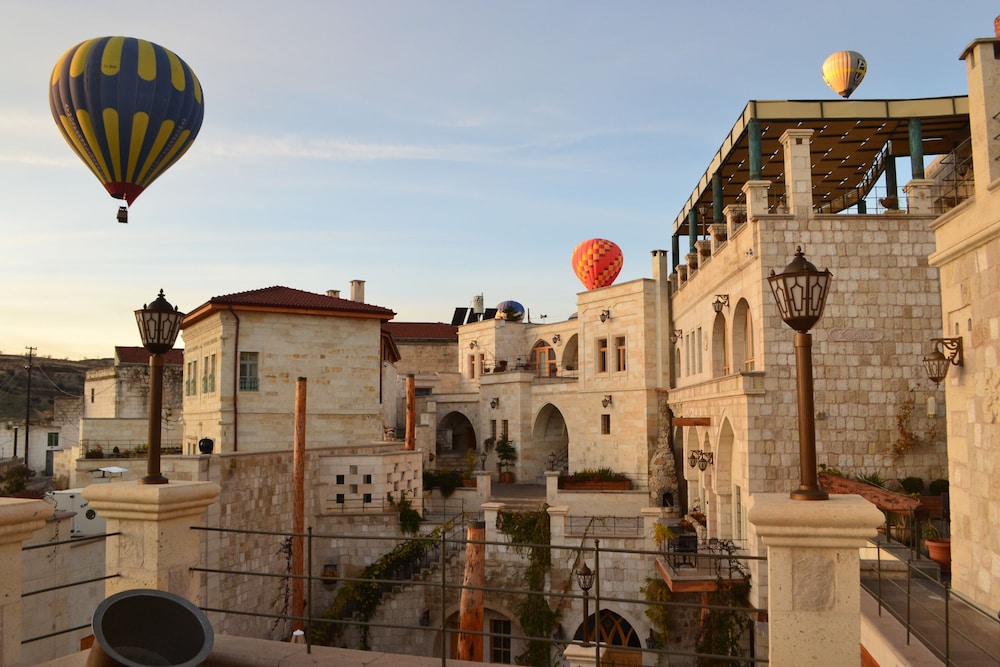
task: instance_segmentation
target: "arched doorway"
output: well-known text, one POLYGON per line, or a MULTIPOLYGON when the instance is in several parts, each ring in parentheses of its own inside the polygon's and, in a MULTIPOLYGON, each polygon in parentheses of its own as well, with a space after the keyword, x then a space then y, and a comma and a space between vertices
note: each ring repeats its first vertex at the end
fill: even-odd
POLYGON ((445 457, 452 456, 463 457, 468 450, 478 450, 475 430, 470 420, 463 414, 459 412, 450 412, 441 419, 438 425, 436 436, 436 455, 445 457))
POLYGON ((568 462, 568 432, 566 422, 560 410, 551 403, 547 403, 539 411, 535 419, 532 434, 532 445, 529 451, 522 451, 520 464, 522 477, 528 479, 542 475, 548 468, 550 455, 554 455, 553 461, 557 469, 562 469, 568 462))
MULTIPOLYGON (((599 613, 600 622, 596 624, 597 634, 601 643, 611 647, 622 646, 637 649, 642 649, 641 641, 633 626, 621 615, 611 610, 603 609, 599 613)), ((642 665, 642 653, 637 651, 615 651, 609 648, 602 658, 602 664, 610 664, 624 667, 642 665)), ((589 638, 593 639, 595 631, 595 620, 598 614, 591 614, 587 619, 587 626, 589 630, 589 638)), ((578 625, 574 640, 583 641, 583 624, 578 625)))

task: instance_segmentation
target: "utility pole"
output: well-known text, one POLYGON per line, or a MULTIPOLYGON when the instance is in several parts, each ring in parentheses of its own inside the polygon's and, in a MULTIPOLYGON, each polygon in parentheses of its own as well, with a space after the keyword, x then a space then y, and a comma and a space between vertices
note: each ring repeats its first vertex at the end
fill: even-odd
POLYGON ((24 451, 24 462, 26 467, 30 470, 29 455, 30 429, 31 407, 31 384, 32 362, 33 353, 37 348, 29 346, 25 348, 28 350, 27 380, 27 392, 26 407, 25 428, 24 451))

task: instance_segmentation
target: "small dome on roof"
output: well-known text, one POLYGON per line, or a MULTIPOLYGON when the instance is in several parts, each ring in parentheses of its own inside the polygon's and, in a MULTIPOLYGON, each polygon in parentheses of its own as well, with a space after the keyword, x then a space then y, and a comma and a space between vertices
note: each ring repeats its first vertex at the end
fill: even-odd
POLYGON ((505 319, 509 321, 523 321, 525 314, 525 309, 519 302, 511 300, 506 300, 499 303, 497 307, 496 319, 505 319))

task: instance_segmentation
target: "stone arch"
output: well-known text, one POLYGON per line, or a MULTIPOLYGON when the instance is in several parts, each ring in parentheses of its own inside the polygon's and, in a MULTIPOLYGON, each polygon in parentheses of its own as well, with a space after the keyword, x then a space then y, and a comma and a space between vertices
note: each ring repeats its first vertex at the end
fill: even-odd
POLYGON ((453 411, 448 413, 439 421, 436 434, 435 451, 438 456, 457 455, 464 455, 468 450, 478 450, 475 429, 470 419, 462 413, 457 411, 453 411))
POLYGON ((555 454, 556 469, 562 469, 568 460, 568 426, 562 412, 553 404, 547 403, 540 408, 533 422, 531 448, 522 448, 520 455, 520 465, 521 475, 526 479, 531 479, 542 475, 548 468, 550 454, 555 454))
POLYGON ((725 417, 719 431, 718 440, 714 454, 714 489, 715 499, 712 523, 714 536, 727 539, 733 537, 734 509, 733 505, 734 465, 737 456, 734 430, 729 419, 725 417))
POLYGON ((579 370, 579 342, 577 334, 572 334, 564 344, 560 361, 560 367, 565 370, 571 372, 579 370))
POLYGON ((731 340, 732 344, 733 372, 750 371, 757 370, 759 365, 756 359, 758 343, 754 337, 754 329, 752 315, 748 302, 741 298, 734 308, 731 340))
POLYGON ((712 376, 718 378, 731 374, 731 368, 729 364, 729 337, 727 333, 726 320, 724 313, 717 313, 713 324, 711 350, 712 376))
MULTIPOLYGON (((590 631, 590 639, 593 640, 595 636, 599 636, 602 644, 613 646, 626 646, 632 648, 642 648, 640 637, 631 624, 621 615, 614 611, 607 609, 601 609, 599 614, 600 622, 598 627, 595 623, 598 614, 591 614, 587 619, 587 625, 590 631)), ((583 623, 581 622, 577 627, 574 637, 575 641, 583 641, 583 623)), ((615 662, 614 664, 627 664, 615 662)))

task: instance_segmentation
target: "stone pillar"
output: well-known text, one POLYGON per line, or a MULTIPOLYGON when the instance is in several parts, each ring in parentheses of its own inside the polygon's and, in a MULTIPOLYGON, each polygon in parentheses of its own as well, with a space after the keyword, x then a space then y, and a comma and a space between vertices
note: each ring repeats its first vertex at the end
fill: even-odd
POLYGON ((558 494, 559 496, 558 483, 560 472, 558 471, 546 471, 544 474, 546 486, 546 502, 550 505, 554 505, 558 504, 558 494))
POLYGON ((489 501, 492 494, 492 475, 489 471, 482 470, 473 472, 476 480, 477 496, 479 504, 489 501))
POLYGON ((167 484, 145 485, 131 482, 91 485, 84 489, 83 494, 98 513, 107 519, 107 532, 122 534, 108 537, 106 545, 106 571, 122 575, 106 581, 106 596, 130 589, 156 589, 176 594, 197 605, 201 599, 197 576, 189 568, 201 564, 203 552, 200 547, 203 534, 190 528, 199 523, 204 512, 219 496, 221 489, 216 483, 173 481, 167 484))
POLYGON ((4 564, 0 571, 0 664, 4 667, 15 667, 20 664, 21 656, 22 624, 23 543, 45 525, 46 520, 53 515, 53 507, 44 501, 10 498, 0 498, 0 561, 4 564))
POLYGON ((643 520, 643 528, 644 534, 648 541, 642 548, 654 551, 659 550, 654 540, 655 525, 666 516, 666 512, 664 508, 660 507, 647 507, 641 509, 640 513, 643 520))
POLYGON ((932 196, 934 191, 935 183, 934 179, 913 179, 902 188, 907 195, 908 212, 912 214, 919 214, 930 215, 934 214, 932 196))
POLYGON ((748 219, 755 219, 768 214, 768 190, 770 185, 770 181, 762 181, 748 181, 742 186, 742 190, 745 194, 746 208, 748 219))
POLYGON ((768 549, 768 576, 769 662, 774 665, 809 665, 813 667, 860 667, 860 565, 859 548, 876 535, 876 528, 884 522, 882 514, 874 505, 857 495, 834 495, 826 501, 791 500, 786 494, 752 494, 748 518, 768 549))
POLYGON ((1000 162, 996 158, 1000 153, 1000 123, 994 114, 1000 103, 1000 63, 994 54, 1000 40, 994 39, 976 39, 964 49, 960 57, 966 64, 969 115, 972 139, 972 151, 976 196, 984 200, 991 196, 991 185, 1000 178, 1000 162))
POLYGON ((805 221, 811 217, 813 206, 811 173, 812 169, 812 163, 810 151, 810 143, 813 130, 809 129, 791 129, 786 131, 780 136, 780 141, 783 147, 786 191, 786 201, 790 211, 799 220, 805 221))

